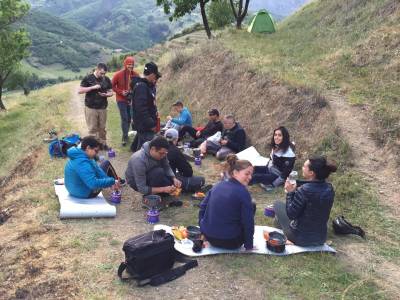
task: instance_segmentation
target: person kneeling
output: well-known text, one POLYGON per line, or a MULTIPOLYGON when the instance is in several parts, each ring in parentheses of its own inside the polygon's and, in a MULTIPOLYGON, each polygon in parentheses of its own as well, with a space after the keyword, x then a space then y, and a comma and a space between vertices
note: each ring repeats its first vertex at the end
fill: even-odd
POLYGON ((228 180, 219 182, 208 192, 206 198, 200 203, 199 219, 199 223, 201 231, 212 246, 228 249, 235 249, 240 247, 244 244, 245 250, 253 250, 254 220, 255 207, 253 203, 247 187, 251 179, 253 171, 253 166, 248 160, 238 160, 235 154, 230 154, 227 158, 227 171, 231 177, 228 180))
POLYGON ((167 157, 169 145, 168 141, 163 137, 155 137, 152 141, 144 143, 141 149, 133 154, 129 160, 127 168, 125 173, 127 182, 130 187, 144 195, 155 194, 160 194, 163 196, 173 193, 176 189, 181 187, 181 181, 177 179, 169 164, 167 157))
POLYGON ((168 140, 169 144, 168 154, 167 157, 170 165, 177 178, 182 182, 182 190, 185 192, 195 192, 199 191, 204 186, 205 182, 205 178, 200 176, 193 176, 193 171, 192 167, 186 159, 182 152, 178 149, 176 145, 179 138, 179 134, 177 130, 173 128, 169 128, 165 133, 165 138, 168 140))
POLYGON ((72 147, 66 151, 69 159, 64 170, 64 184, 70 195, 79 198, 94 198, 100 193, 102 188, 113 187, 115 190, 120 188, 119 179, 114 170, 109 162, 104 162, 101 167, 98 166, 95 160, 101 144, 93 136, 89 136, 82 139, 80 148, 78 147, 72 147))
POLYGON ((303 182, 301 186, 297 187, 296 183, 292 184, 287 180, 285 184, 285 188, 287 192, 286 200, 286 204, 279 201, 275 202, 274 207, 277 221, 282 228, 287 238, 295 244, 301 246, 312 246, 321 245, 325 243, 327 235, 327 224, 332 206, 334 201, 334 191, 333 186, 325 181, 331 173, 336 171, 337 167, 333 164, 327 162, 326 158, 321 156, 311 158, 305 162, 302 169, 304 178, 308 181, 303 182))

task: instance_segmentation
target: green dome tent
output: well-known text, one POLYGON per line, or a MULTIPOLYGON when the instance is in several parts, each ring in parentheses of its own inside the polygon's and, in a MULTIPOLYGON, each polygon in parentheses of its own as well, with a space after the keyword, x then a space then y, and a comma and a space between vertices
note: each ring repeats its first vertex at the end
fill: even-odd
POLYGON ((271 15, 265 10, 260 10, 253 18, 248 28, 248 32, 253 33, 273 33, 276 31, 275 27, 275 23, 271 15))

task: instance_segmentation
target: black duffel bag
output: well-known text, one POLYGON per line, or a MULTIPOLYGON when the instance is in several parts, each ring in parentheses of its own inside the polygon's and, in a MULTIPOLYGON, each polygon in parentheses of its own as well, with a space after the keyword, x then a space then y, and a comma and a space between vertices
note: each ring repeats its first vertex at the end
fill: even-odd
POLYGON ((118 276, 123 280, 132 279, 136 279, 139 286, 143 286, 147 284, 157 286, 166 282, 171 281, 185 274, 187 270, 198 266, 197 260, 189 260, 185 258, 178 252, 174 248, 174 239, 172 235, 165 232, 165 230, 158 230, 147 233, 128 239, 123 246, 123 250, 125 253, 125 262, 122 262, 118 270, 118 276), (176 261, 185 263, 177 268, 171 269, 176 261), (132 276, 128 278, 123 278, 122 274, 125 269, 132 276))

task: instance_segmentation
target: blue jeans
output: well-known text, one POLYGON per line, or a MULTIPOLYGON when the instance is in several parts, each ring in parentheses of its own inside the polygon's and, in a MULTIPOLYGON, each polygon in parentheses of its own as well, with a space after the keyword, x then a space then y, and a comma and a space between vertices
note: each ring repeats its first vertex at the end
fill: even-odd
POLYGON ((121 120, 122 138, 123 140, 127 140, 128 138, 128 134, 131 122, 131 105, 128 104, 128 103, 120 101, 118 101, 117 104, 119 109, 121 120))

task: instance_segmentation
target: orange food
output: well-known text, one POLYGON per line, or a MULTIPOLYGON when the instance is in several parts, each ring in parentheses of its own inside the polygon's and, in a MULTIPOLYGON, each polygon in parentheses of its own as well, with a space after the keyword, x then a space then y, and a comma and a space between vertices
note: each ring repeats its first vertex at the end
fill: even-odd
POLYGON ((181 188, 177 188, 171 193, 169 194, 172 196, 178 197, 181 193, 182 189, 181 188))
POLYGON ((196 192, 195 195, 195 197, 199 197, 200 198, 205 197, 205 194, 202 192, 196 192))
POLYGON ((264 238, 265 240, 269 240, 269 232, 265 230, 263 232, 264 238))

